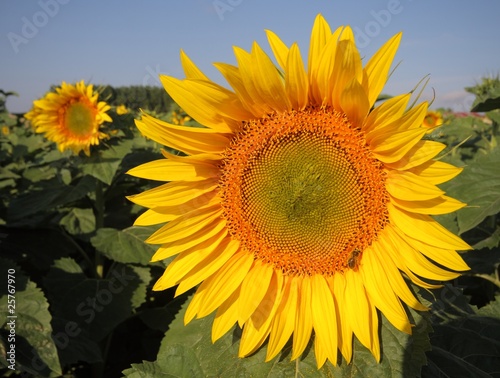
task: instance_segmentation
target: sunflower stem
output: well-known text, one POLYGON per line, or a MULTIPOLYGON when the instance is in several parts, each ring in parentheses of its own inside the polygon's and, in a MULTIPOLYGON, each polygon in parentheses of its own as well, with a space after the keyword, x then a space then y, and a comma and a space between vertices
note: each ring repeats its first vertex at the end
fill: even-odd
POLYGON ((473 274, 473 276, 482 278, 488 281, 489 281, 495 285, 500 288, 500 280, 489 275, 485 274, 473 274))
MULTIPOLYGON (((60 234, 69 242, 73 245, 78 253, 80 253, 89 266, 90 270, 92 268, 93 264, 92 260, 90 258, 83 248, 72 238, 68 236, 64 231, 60 234)), ((95 271, 93 273, 97 278, 97 272, 95 271)))
MULTIPOLYGON (((104 223, 104 200, 103 183, 98 179, 95 192, 95 204, 96 232, 103 227, 104 223)), ((95 267, 98 277, 102 278, 104 275, 104 256, 100 252, 96 250, 95 253, 95 267)))

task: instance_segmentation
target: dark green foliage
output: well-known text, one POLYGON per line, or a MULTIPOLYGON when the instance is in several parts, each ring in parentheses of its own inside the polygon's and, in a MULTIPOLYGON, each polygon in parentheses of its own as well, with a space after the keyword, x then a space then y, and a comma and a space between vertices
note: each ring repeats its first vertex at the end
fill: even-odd
POLYGON ((128 108, 137 111, 141 109, 147 111, 151 111, 159 113, 166 113, 170 111, 173 104, 173 101, 164 88, 157 86, 129 86, 117 87, 105 86, 103 88, 101 96, 110 104, 115 106, 124 105, 128 108))

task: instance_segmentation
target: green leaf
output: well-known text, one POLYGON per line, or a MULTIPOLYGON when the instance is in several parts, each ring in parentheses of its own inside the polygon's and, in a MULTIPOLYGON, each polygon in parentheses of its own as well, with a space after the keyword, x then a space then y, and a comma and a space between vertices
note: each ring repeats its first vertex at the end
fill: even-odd
POLYGON ((497 227, 493 234, 479 242, 474 245, 473 246, 474 249, 480 249, 487 248, 492 249, 499 246, 500 244, 500 227, 497 227))
POLYGON ((89 234, 93 232, 96 226, 96 222, 94 213, 92 209, 87 209, 73 208, 61 219, 59 224, 69 233, 73 235, 78 235, 89 234))
POLYGON ((84 198, 87 194, 95 192, 96 188, 96 180, 94 177, 86 175, 78 181, 76 185, 72 186, 67 186, 65 192, 61 195, 54 201, 54 205, 60 206, 68 204, 84 198))
POLYGON ((83 173, 94 177, 106 184, 111 185, 116 172, 124 156, 130 153, 133 142, 132 140, 123 140, 119 145, 111 146, 108 150, 99 151, 88 158, 84 160, 83 164, 81 165, 83 173))
POLYGON ((15 198, 11 201, 7 212, 8 218, 13 221, 24 220, 29 221, 29 217, 40 212, 45 211, 50 208, 57 198, 67 190, 63 187, 59 186, 53 186, 37 191, 33 190, 27 193, 15 198))
POLYGON ((430 348, 428 337, 429 323, 417 313, 412 312, 416 325, 412 338, 397 330, 382 317, 380 329, 384 352, 380 363, 376 362, 371 353, 356 340, 354 344, 353 361, 348 365, 343 359, 337 367, 327 362, 319 371, 317 368, 312 345, 309 345, 303 357, 295 361, 290 361, 291 347, 289 343, 277 357, 269 362, 265 362, 266 346, 262 347, 253 355, 244 359, 238 358, 239 339, 242 331, 237 327, 212 344, 211 339, 212 316, 192 321, 189 325, 184 326, 183 317, 187 304, 185 304, 165 335, 160 348, 157 359, 154 363, 132 364, 132 368, 124 371, 126 377, 170 376, 181 377, 235 376, 242 377, 285 377, 292 376, 315 377, 365 377, 369 376, 386 377, 408 377, 419 376, 420 368, 425 362, 425 351, 430 348))
POLYGON ((486 112, 497 109, 500 109, 500 89, 498 88, 493 91, 486 97, 477 97, 473 104, 471 111, 476 112, 486 112))
POLYGON ((136 310, 146 301, 147 289, 152 278, 149 267, 128 266, 134 272, 137 277, 138 282, 136 288, 133 290, 131 298, 131 307, 134 312, 136 310))
MULTIPOLYGON (((48 309, 49 305, 42 291, 22 273, 20 269, 8 260, 0 259, 0 265, 14 270, 14 282, 9 289, 5 280, 0 289, 0 321, 1 327, 7 335, 13 335, 13 339, 7 338, 3 340, 3 346, 7 351, 14 345, 17 368, 37 376, 59 377, 62 373, 56 348, 51 336, 52 332, 51 322, 52 317, 48 309), (8 307, 8 300, 14 299, 14 307, 8 307), (14 288, 15 292, 10 292, 6 290, 14 288), (14 335, 10 331, 15 330, 14 335)), ((7 269, 4 269, 4 279, 7 280, 7 269)), ((2 357, 1 361, 4 365, 6 361, 2 357)))
POLYGON ((496 148, 487 154, 480 154, 464 168, 464 170, 457 178, 442 186, 449 196, 456 198, 468 204, 467 206, 456 213, 459 230, 460 234, 472 229, 482 222, 486 217, 496 214, 500 211, 500 148, 496 148))
POLYGON ((108 335, 114 328, 134 314, 134 310, 144 302, 146 295, 146 288, 150 280, 148 268, 140 267, 131 267, 120 264, 113 264, 113 268, 106 273, 106 278, 88 278, 76 262, 69 258, 63 258, 56 262, 49 272, 44 280, 44 285, 47 289, 47 294, 50 300, 54 315, 67 322, 75 322, 82 331, 86 332, 91 340, 98 342, 108 335))
POLYGON ((131 227, 123 230, 117 230, 113 228, 105 228, 98 230, 96 236, 91 239, 92 245, 100 252, 110 259, 122 263, 132 263, 144 265, 148 265, 158 246, 147 244, 143 241, 153 233, 152 227, 131 227))
POLYGON ((44 180, 48 180, 54 177, 55 177, 57 171, 54 167, 46 166, 41 166, 39 167, 35 167, 26 169, 23 173, 23 177, 28 180, 34 182, 38 182, 44 180))
POLYGON ((431 336, 433 349, 428 355, 430 366, 426 370, 434 372, 438 371, 441 375, 453 377, 465 376, 482 377, 490 377, 499 373, 500 361, 500 296, 497 300, 482 308, 475 314, 465 315, 433 326, 434 332, 431 336))
POLYGON ((499 125, 500 125, 500 112, 497 110, 493 111, 491 111, 486 114, 487 117, 491 119, 491 120, 499 125))
POLYGON ((124 371, 124 375, 129 378, 158 377, 172 378, 177 377, 206 377, 205 373, 200 365, 197 357, 192 349, 181 345, 161 347, 157 362, 151 362, 145 361, 141 364, 132 364, 131 368, 124 371))

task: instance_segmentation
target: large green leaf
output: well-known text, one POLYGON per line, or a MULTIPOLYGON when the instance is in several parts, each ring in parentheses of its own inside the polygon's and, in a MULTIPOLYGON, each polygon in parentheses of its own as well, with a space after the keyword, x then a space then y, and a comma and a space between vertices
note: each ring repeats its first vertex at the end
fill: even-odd
POLYGON ((111 146, 106 150, 99 151, 83 161, 81 168, 83 173, 94 177, 106 184, 111 185, 116 172, 124 156, 131 152, 131 149, 133 142, 132 140, 123 140, 120 144, 111 146))
POLYGON ((92 209, 87 209, 73 208, 61 219, 59 224, 69 233, 73 235, 81 235, 88 234, 92 233, 95 229, 96 225, 96 221, 94 213, 92 209))
MULTIPOLYGON (((4 259, 0 259, 0 265, 4 267, 4 283, 0 288, 0 324, 6 335, 14 336, 14 339, 8 337, 2 340, 3 347, 8 351, 12 349, 11 345, 14 345, 16 365, 17 369, 27 372, 36 376, 51 377, 57 377, 62 374, 56 347, 51 335, 52 331, 51 323, 52 317, 49 311, 49 304, 44 294, 36 284, 28 279, 14 263, 4 259), (7 286, 7 279, 14 277, 14 281, 10 287, 7 286), (7 269, 13 269, 13 273, 9 278, 7 269), (14 300, 10 304, 7 300, 14 300)), ((7 361, 1 358, 0 362, 4 365, 7 361)))
POLYGON ((145 362, 141 364, 132 364, 131 368, 124 371, 125 376, 130 377, 287 377, 372 377, 410 377, 419 376, 421 366, 425 363, 425 351, 430 348, 428 337, 429 327, 428 321, 413 311, 412 314, 417 325, 414 329, 413 336, 408 336, 397 330, 383 317, 380 328, 383 354, 381 362, 377 363, 369 351, 355 339, 353 361, 348 365, 343 359, 337 368, 328 362, 318 371, 313 352, 314 348, 309 345, 303 357, 295 361, 290 361, 291 349, 289 343, 278 356, 269 362, 265 362, 266 346, 262 347, 252 356, 242 359, 238 358, 239 339, 242 331, 237 327, 225 335, 215 343, 211 343, 211 331, 213 316, 193 321, 185 327, 183 321, 186 303, 166 333, 155 362, 145 362))
POLYGON ((59 185, 52 186, 48 186, 42 190, 33 190, 13 199, 10 203, 7 213, 7 219, 17 223, 24 223, 29 222, 29 218, 35 214, 46 211, 48 209, 52 208, 57 198, 66 192, 66 188, 59 185))
POLYGON ((491 249, 500 246, 500 226, 497 226, 496 230, 491 235, 484 239, 474 245, 473 244, 474 249, 478 249, 487 248, 491 249))
POLYGON ((428 354, 429 366, 424 370, 425 376, 434 376, 465 377, 487 377, 500 376, 500 296, 497 300, 482 308, 477 313, 454 318, 433 326, 435 332, 430 336, 433 348, 428 354))
POLYGON ((153 231, 151 227, 131 227, 123 230, 119 230, 112 228, 105 228, 98 230, 96 236, 91 239, 92 245, 99 251, 112 260, 123 263, 135 263, 147 266, 158 246, 156 246, 144 243, 144 240, 151 235, 153 231))
POLYGON ((114 263, 113 268, 107 272, 106 278, 88 278, 80 267, 72 258, 62 258, 56 262, 44 280, 44 284, 47 289, 47 294, 51 302, 54 316, 64 320, 77 323, 78 327, 89 334, 89 338, 97 342, 101 340, 111 332, 115 327, 133 314, 136 308, 142 304, 146 297, 146 288, 151 278, 146 267, 132 267, 114 263))
POLYGON ((463 172, 456 178, 443 186, 448 195, 467 203, 467 207, 462 209, 457 212, 457 220, 460 234, 472 229, 482 222, 486 217, 496 214, 500 211, 500 148, 496 148, 486 154, 480 154, 465 167, 463 172))
POLYGON ((37 167, 34 167, 26 169, 23 173, 23 177, 28 180, 34 182, 51 179, 51 178, 55 177, 56 173, 57 172, 55 168, 50 166, 41 166, 37 167))
POLYGON ((55 200, 54 205, 60 206, 65 205, 84 198, 87 194, 95 192, 96 188, 96 179, 91 176, 85 175, 73 186, 67 186, 65 192, 61 195, 55 200))
POLYGON ((500 109, 500 89, 496 89, 496 90, 493 94, 493 91, 488 98, 478 98, 474 101, 472 109, 473 112, 486 112, 497 109, 500 109))

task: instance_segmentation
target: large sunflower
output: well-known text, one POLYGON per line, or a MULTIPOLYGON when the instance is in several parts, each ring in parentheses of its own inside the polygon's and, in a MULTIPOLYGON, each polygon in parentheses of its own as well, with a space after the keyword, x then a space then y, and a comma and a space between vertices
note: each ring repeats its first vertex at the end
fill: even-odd
POLYGON ((98 93, 94 91, 93 85, 85 85, 82 81, 73 85, 62 82, 61 86, 56 88, 55 92, 49 92, 41 99, 34 101, 32 110, 24 115, 32 124, 37 133, 45 133, 46 138, 56 143, 60 152, 70 148, 76 154, 83 150, 86 155, 90 155, 90 146, 99 144, 100 140, 108 136, 99 129, 104 121, 111 122, 112 120, 106 112, 111 108, 105 101, 98 101, 98 93))
POLYGON ((233 89, 229 90, 211 81, 181 52, 186 79, 180 80, 164 75, 161 79, 168 93, 188 114, 207 128, 177 127, 144 114, 137 126, 147 137, 181 152, 183 156, 164 152, 165 159, 149 162, 128 172, 135 176, 170 182, 132 197, 132 201, 149 209, 135 221, 137 226, 167 223, 146 241, 162 245, 152 259, 156 262, 177 254, 153 289, 162 290, 177 285, 177 296, 200 284, 185 314, 185 323, 216 311, 212 332, 214 342, 236 323, 243 328, 239 352, 241 357, 251 354, 267 340, 267 361, 276 356, 293 334, 293 360, 302 354, 314 330, 314 346, 318 367, 328 359, 336 364, 338 348, 347 361, 351 360, 353 334, 380 360, 377 308, 397 329, 410 334, 412 328, 402 303, 420 311, 426 309, 413 295, 404 278, 428 289, 436 286, 424 280, 450 280, 469 268, 455 250, 470 249, 467 244, 437 223, 430 215, 453 212, 465 204, 446 196, 436 185, 454 178, 462 169, 432 159, 446 146, 423 138, 428 129, 421 126, 427 111, 427 103, 408 108, 410 94, 400 95, 372 108, 386 81, 401 35, 394 36, 363 66, 350 27, 339 27, 333 34, 321 14, 314 22, 306 72, 297 43, 287 47, 272 31, 267 34, 278 68, 255 42, 250 53, 235 47, 237 66, 221 63, 215 64, 233 89))

